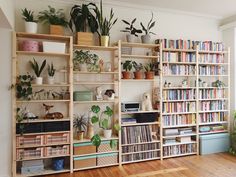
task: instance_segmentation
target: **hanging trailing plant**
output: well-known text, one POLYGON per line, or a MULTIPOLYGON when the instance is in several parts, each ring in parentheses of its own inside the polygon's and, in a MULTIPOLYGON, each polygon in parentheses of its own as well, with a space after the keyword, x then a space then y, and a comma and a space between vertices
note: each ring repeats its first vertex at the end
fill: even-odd
POLYGON ((32 92, 32 86, 31 84, 33 80, 33 76, 32 76, 28 74, 26 75, 20 75, 17 77, 16 86, 16 95, 17 99, 21 99, 28 100, 31 98, 32 92))

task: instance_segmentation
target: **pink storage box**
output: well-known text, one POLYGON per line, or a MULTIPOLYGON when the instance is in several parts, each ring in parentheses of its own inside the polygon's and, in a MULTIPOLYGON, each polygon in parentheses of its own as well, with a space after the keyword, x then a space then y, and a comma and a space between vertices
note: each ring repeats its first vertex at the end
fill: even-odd
POLYGON ((25 136, 21 136, 17 137, 16 145, 17 147, 32 146, 38 146, 43 145, 43 136, 41 135, 29 135, 25 136))
POLYGON ((68 145, 65 145, 61 146, 57 146, 49 147, 45 147, 44 151, 45 151, 44 153, 45 157, 57 156, 62 155, 69 155, 70 153, 70 146, 68 145))
POLYGON ((40 49, 39 44, 39 42, 37 41, 27 40, 25 40, 21 42, 21 50, 25 51, 38 52, 39 52, 39 47, 40 49))

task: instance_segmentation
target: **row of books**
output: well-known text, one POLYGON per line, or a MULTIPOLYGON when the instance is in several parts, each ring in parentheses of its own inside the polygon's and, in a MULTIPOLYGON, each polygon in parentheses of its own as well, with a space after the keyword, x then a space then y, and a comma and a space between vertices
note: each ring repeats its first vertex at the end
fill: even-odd
POLYGON ((224 63, 224 59, 223 55, 215 54, 199 54, 199 60, 197 60, 201 63, 224 63))
POLYGON ((197 148, 196 144, 180 144, 182 145, 177 145, 167 146, 163 148, 163 153, 164 157, 166 156, 179 155, 183 154, 192 153, 196 152, 196 148, 197 148))
POLYGON ((203 41, 197 41, 198 48, 199 50, 214 51, 223 51, 224 49, 224 44, 221 42, 204 41, 203 41))
POLYGON ((181 115, 166 115, 162 117, 162 120, 163 126, 175 126, 179 125, 194 124, 196 123, 196 114, 185 114, 181 115))
POLYGON ((163 130, 163 135, 166 136, 181 135, 191 134, 193 133, 193 129, 191 127, 188 127, 184 128, 174 128, 170 129, 172 128, 166 129, 163 130))
POLYGON ((141 144, 131 145, 123 146, 122 149, 122 153, 128 153, 133 152, 146 151, 160 149, 159 143, 149 143, 147 144, 141 144))
POLYGON ((151 142, 152 140, 151 129, 149 125, 144 125, 140 126, 134 126, 122 127, 121 132, 121 143, 124 144, 138 143, 147 142, 151 142))
POLYGON ((179 89, 181 90, 164 90, 163 93, 163 99, 166 100, 180 100, 195 99, 195 89, 187 90, 179 89))
POLYGON ((218 110, 226 110, 227 106, 227 105, 226 101, 218 100, 220 101, 202 101, 200 104, 200 110, 203 111, 218 110))
POLYGON ((220 112, 216 113, 204 113, 199 115, 200 124, 201 123, 205 123, 218 122, 226 120, 226 114, 223 112, 220 112))
POLYGON ((195 73, 195 66, 191 65, 184 65, 172 64, 168 66, 167 64, 163 64, 163 75, 194 75, 195 73))
POLYGON ((162 112, 165 113, 173 113, 188 112, 192 112, 196 111, 196 103, 194 102, 176 102, 174 103, 163 103, 163 107, 162 112))
POLYGON ((150 159, 160 157, 160 152, 158 151, 154 151, 150 152, 138 153, 133 154, 123 155, 122 158, 122 162, 136 161, 139 160, 150 159))
POLYGON ((199 66, 199 75, 224 75, 225 73, 225 68, 222 66, 199 66))
POLYGON ((196 54, 192 53, 188 53, 184 52, 180 53, 172 52, 163 52, 163 60, 161 61, 166 62, 196 62, 196 54))
POLYGON ((200 99, 204 99, 219 98, 225 98, 226 96, 226 90, 221 88, 219 89, 200 89, 199 92, 199 97, 200 99))

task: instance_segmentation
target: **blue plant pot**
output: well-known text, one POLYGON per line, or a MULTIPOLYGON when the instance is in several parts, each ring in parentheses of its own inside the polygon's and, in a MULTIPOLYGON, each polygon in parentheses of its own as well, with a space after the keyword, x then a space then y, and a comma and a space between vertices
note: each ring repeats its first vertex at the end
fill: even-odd
POLYGON ((63 159, 61 158, 55 158, 57 159, 53 159, 53 170, 57 171, 65 169, 64 168, 64 157, 63 159))

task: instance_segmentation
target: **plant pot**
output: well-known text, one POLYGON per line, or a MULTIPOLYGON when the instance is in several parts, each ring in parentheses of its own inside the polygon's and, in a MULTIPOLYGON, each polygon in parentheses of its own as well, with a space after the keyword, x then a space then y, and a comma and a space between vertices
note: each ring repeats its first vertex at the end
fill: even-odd
POLYGON ((122 72, 123 78, 124 79, 131 79, 131 72, 125 71, 122 72))
POLYGON ((37 33, 37 23, 35 22, 25 22, 25 32, 28 33, 37 33))
POLYGON ((103 130, 103 132, 104 138, 108 139, 111 138, 112 132, 112 130, 110 129, 108 130, 103 130))
POLYGON ((85 72, 87 72, 88 71, 87 64, 79 64, 79 70, 85 72))
POLYGON ((79 140, 83 140, 84 136, 84 131, 80 131, 82 132, 77 132, 77 139, 79 140))
POLYGON ((50 25, 50 34, 55 35, 64 35, 64 27, 59 25, 50 25))
POLYGON ((126 37, 127 42, 132 43, 136 42, 135 41, 135 36, 130 34, 127 34, 126 37))
POLYGON ((77 44, 80 45, 94 45, 93 34, 94 33, 88 32, 77 32, 77 44))
POLYGON ((94 128, 92 124, 90 122, 87 126, 87 138, 90 139, 94 136, 94 128))
POLYGON ((150 72, 145 72, 145 78, 148 79, 154 79, 154 72, 152 71, 148 71, 150 72))
POLYGON ((135 72, 134 73, 134 78, 137 79, 143 79, 143 72, 139 71, 135 72))
POLYGON ((48 79, 48 83, 49 85, 53 85, 54 84, 54 80, 55 80, 53 76, 49 76, 48 79))
POLYGON ((141 38, 142 43, 148 43, 146 44, 150 43, 150 39, 151 39, 150 35, 142 35, 141 38))
POLYGON ((42 85, 43 83, 43 78, 41 77, 36 77, 35 82, 36 85, 42 85))
POLYGON ((53 170, 57 171, 65 169, 64 168, 64 158, 57 158, 53 159, 53 161, 52 166, 53 164, 53 170))
POLYGON ((100 37, 101 45, 102 46, 108 47, 109 45, 109 36, 102 36, 100 37))

